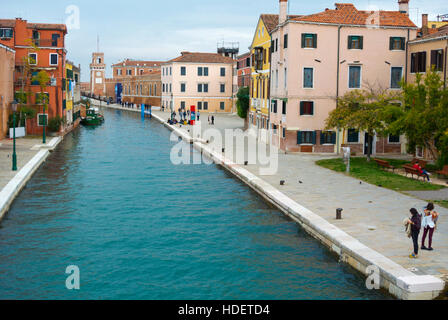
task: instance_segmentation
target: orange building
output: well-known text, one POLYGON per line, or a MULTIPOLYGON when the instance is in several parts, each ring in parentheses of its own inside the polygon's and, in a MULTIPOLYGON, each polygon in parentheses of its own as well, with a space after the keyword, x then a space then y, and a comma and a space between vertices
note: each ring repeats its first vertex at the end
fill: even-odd
POLYGON ((123 79, 122 85, 123 83, 122 101, 123 103, 144 104, 159 107, 161 106, 161 95, 162 91, 161 72, 162 71, 158 70, 141 76, 130 77, 123 79))
POLYGON ((158 61, 147 61, 133 60, 127 59, 123 61, 113 65, 112 64, 113 76, 114 79, 120 79, 130 77, 147 74, 159 70, 162 62, 158 61))
POLYGON ((65 94, 64 92, 66 51, 65 48, 65 36, 68 30, 64 24, 51 24, 29 23, 25 20, 19 18, 15 19, 0 19, 0 29, 2 32, 0 39, 0 44, 13 48, 16 52, 15 57, 15 71, 14 88, 17 100, 18 94, 22 90, 29 93, 26 98, 22 97, 23 101, 28 106, 35 108, 37 112, 36 117, 28 120, 26 125, 27 134, 40 135, 43 133, 43 124, 52 118, 65 116, 65 94), (46 71, 51 79, 49 84, 46 86, 44 94, 48 97, 48 107, 44 114, 43 106, 40 102, 39 96, 41 89, 38 83, 31 81, 32 77, 38 74, 41 71, 46 71))
POLYGON ((0 139, 4 139, 8 130, 8 120, 11 109, 11 103, 14 99, 13 89, 14 83, 13 77, 14 73, 15 63, 15 51, 8 47, 0 44, 0 139))

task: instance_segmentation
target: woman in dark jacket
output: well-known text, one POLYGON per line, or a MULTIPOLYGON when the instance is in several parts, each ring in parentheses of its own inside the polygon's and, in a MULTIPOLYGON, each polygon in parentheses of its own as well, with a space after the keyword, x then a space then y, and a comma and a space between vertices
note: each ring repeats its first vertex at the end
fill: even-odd
POLYGON ((419 245, 418 244, 418 239, 421 227, 421 222, 422 218, 421 216, 415 208, 412 208, 410 211, 412 215, 409 221, 411 225, 411 236, 413 241, 414 251, 414 252, 410 254, 410 258, 417 258, 418 256, 419 245))

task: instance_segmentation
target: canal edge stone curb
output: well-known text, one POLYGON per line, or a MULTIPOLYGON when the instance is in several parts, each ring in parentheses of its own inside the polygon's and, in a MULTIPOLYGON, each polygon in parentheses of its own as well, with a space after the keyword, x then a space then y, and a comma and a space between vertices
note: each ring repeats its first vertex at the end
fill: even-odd
POLYGON ((50 154, 50 151, 57 147, 62 140, 62 137, 56 137, 51 140, 47 145, 39 145, 40 151, 38 151, 34 157, 24 165, 24 166, 8 183, 0 192, 0 222, 4 217, 9 210, 16 197, 17 197, 40 166, 43 162, 44 163, 50 154))
MULTIPOLYGON (((380 272, 380 286, 398 299, 407 300, 428 300, 437 298, 445 289, 446 283, 437 277, 428 275, 416 275, 378 252, 368 247, 318 215, 307 209, 288 197, 271 185, 225 157, 221 154, 214 151, 204 144, 195 140, 183 131, 169 124, 157 115, 152 116, 188 143, 192 143, 194 148, 213 160, 217 164, 222 166, 250 187, 267 201, 279 209, 302 227, 309 234, 339 256, 341 262, 346 263, 365 276, 369 275, 367 270, 368 266, 376 266, 380 272)), ((110 107, 114 109, 129 110, 124 108, 110 107)), ((140 112, 140 110, 132 110, 128 111, 140 112)))

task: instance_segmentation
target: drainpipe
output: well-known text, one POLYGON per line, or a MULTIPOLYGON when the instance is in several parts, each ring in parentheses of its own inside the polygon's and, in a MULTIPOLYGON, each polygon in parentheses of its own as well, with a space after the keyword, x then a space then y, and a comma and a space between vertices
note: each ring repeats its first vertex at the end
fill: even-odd
MULTIPOLYGON (((342 26, 340 24, 338 27, 338 36, 337 55, 337 73, 336 92, 336 108, 338 107, 339 93, 339 84, 340 64, 340 34, 342 26)), ((339 140, 340 130, 338 126, 337 128, 337 138, 336 143, 337 155, 339 155, 339 140)))
POLYGON ((410 31, 408 28, 407 33, 406 49, 405 66, 405 83, 409 82, 408 81, 408 62, 409 44, 410 35, 410 31))
POLYGON ((447 45, 445 51, 445 59, 444 76, 444 88, 446 88, 447 76, 448 59, 448 39, 447 41, 447 45))

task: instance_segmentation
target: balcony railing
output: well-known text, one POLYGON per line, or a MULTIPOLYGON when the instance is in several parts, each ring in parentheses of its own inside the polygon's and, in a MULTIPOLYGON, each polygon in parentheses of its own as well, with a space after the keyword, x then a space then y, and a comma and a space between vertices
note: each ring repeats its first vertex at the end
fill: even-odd
POLYGON ((38 47, 58 47, 59 40, 47 39, 33 39, 33 44, 37 46, 38 47))

